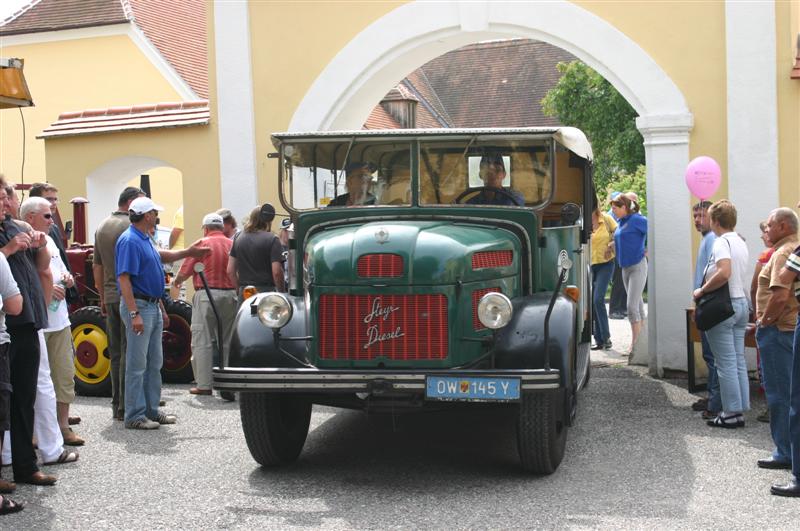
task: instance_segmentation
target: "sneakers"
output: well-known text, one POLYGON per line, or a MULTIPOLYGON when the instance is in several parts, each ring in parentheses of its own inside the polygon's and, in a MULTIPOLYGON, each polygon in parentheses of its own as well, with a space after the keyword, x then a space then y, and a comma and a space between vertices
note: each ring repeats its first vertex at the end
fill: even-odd
POLYGON ((161 413, 159 412, 158 416, 152 420, 160 424, 158 425, 175 424, 177 421, 177 416, 173 415, 161 413))
POLYGON ((701 398, 694 402, 691 407, 693 411, 706 411, 708 408, 708 404, 709 402, 707 398, 701 398))
POLYGON ((129 429, 149 430, 158 429, 161 423, 145 418, 146 417, 141 417, 129 423, 126 423, 125 427, 129 429))

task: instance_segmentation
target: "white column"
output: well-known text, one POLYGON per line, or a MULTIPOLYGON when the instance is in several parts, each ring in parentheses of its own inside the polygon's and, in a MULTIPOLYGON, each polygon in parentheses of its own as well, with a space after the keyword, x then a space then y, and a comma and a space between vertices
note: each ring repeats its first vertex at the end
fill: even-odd
POLYGON ((758 224, 767 217, 771 210, 780 206, 795 206, 790 204, 781 205, 779 194, 778 131, 777 118, 776 27, 774 2, 745 2, 728 0, 725 7, 726 21, 727 82, 728 196, 737 207, 738 215, 737 232, 744 235, 753 260, 762 249, 758 224))
POLYGON ((214 1, 214 24, 218 127, 219 137, 221 193, 221 203, 223 207, 229 208, 237 219, 243 219, 250 212, 258 197, 253 89, 250 46, 248 4, 244 2, 228 2, 214 1))
POLYGON ((643 116, 637 119, 637 126, 644 138, 647 169, 648 245, 648 346, 650 374, 662 377, 664 368, 686 370, 685 315, 684 309, 691 303, 691 217, 689 193, 684 181, 685 170, 689 160, 689 132, 694 122, 691 114, 662 116, 643 116))

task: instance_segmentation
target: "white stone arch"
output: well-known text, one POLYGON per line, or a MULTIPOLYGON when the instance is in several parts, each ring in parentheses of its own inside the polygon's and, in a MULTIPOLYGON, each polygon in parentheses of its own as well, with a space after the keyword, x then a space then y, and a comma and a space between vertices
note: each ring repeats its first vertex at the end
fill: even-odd
MULTIPOLYGON (((112 212, 116 210, 120 193, 128 182, 155 167, 175 167, 171 164, 157 158, 133 155, 114 159, 103 164, 90 173, 86 178, 87 197, 89 204, 87 216, 88 227, 96 227, 112 212)), ((94 234, 91 230, 87 234, 88 242, 93 242, 94 234)))
POLYGON ((317 78, 298 107, 290 123, 290 130, 359 129, 376 103, 400 80, 410 72, 432 59, 461 46, 490 39, 521 37, 544 41, 569 51, 608 79, 638 112, 637 124, 644 137, 648 171, 649 245, 649 322, 648 347, 651 372, 661 374, 663 368, 686 368, 683 309, 689 301, 691 249, 685 243, 691 241, 688 223, 674 223, 674 219, 689 219, 689 196, 681 178, 688 162, 688 141, 693 119, 682 93, 666 73, 639 45, 609 23, 575 4, 562 0, 546 2, 413 2, 395 9, 363 30, 340 51, 317 78))

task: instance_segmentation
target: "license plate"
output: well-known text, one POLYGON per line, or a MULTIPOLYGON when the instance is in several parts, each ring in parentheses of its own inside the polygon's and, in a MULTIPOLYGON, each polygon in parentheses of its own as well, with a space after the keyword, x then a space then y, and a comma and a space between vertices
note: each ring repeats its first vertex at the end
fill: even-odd
POLYGON ((433 400, 472 401, 517 401, 520 397, 520 378, 472 377, 427 376, 426 381, 426 398, 433 400))

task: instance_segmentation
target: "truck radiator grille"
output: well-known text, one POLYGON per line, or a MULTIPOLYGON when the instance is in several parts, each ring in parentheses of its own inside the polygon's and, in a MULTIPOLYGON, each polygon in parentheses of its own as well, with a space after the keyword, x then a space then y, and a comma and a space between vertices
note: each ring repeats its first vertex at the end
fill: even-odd
POLYGON ((348 295, 322 294, 319 304, 319 322, 320 358, 332 360, 370 360, 380 357, 396 360, 444 360, 448 354, 448 322, 447 299, 443 294, 409 295, 348 295))
POLYGON ((400 255, 387 253, 378 253, 374 254, 368 254, 360 256, 357 263, 357 271, 359 277, 387 278, 385 277, 394 278, 399 277, 403 275, 403 259, 400 255))

